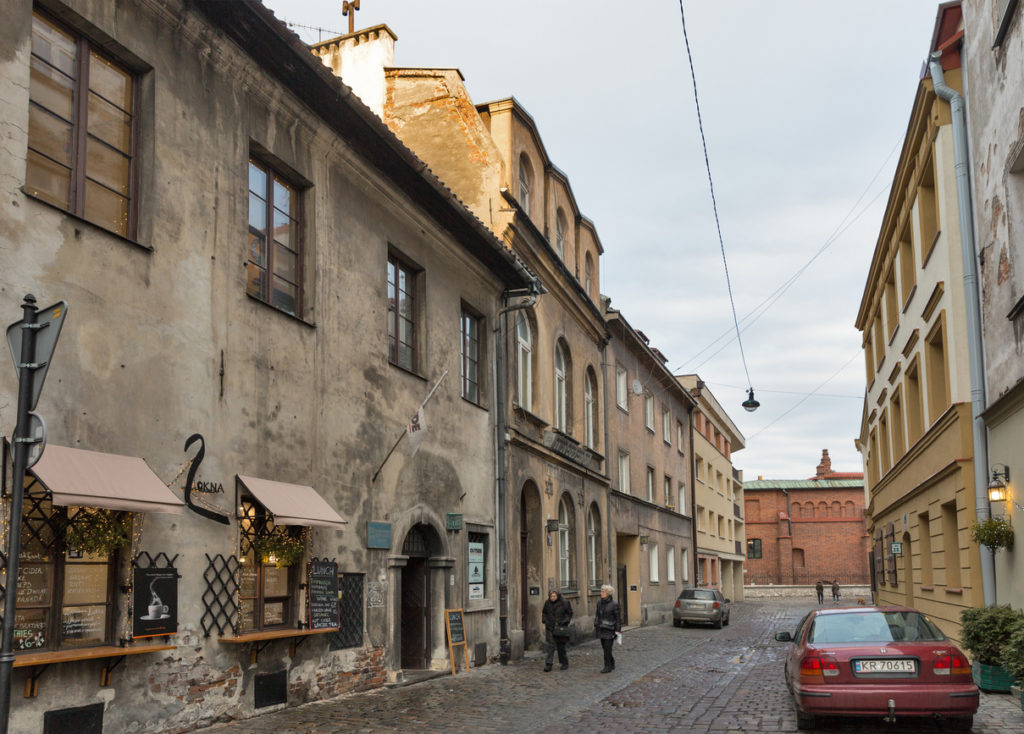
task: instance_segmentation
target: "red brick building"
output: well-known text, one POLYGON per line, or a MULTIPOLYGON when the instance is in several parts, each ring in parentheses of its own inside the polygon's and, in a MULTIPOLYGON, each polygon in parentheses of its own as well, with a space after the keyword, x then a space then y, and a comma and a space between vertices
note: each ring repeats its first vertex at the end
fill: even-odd
POLYGON ((747 556, 745 563, 745 584, 767 585, 813 584, 818 580, 838 580, 840 584, 868 585, 870 581, 868 559, 869 541, 864 514, 865 504, 863 474, 859 472, 832 472, 828 450, 824 450, 815 477, 804 480, 757 480, 744 482, 747 556))

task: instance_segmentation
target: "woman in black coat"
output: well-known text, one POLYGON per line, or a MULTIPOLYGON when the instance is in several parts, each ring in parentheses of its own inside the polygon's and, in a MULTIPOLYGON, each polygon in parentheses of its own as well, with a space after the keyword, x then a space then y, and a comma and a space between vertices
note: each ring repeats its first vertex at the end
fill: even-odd
POLYGON ((614 642, 621 629, 621 612, 620 605, 613 598, 614 588, 606 584, 601 587, 601 597, 598 602, 594 620, 595 634, 600 640, 604 653, 604 668, 599 672, 608 674, 614 670, 615 662, 612 652, 614 642))
POLYGON ((542 622, 545 628, 545 635, 547 646, 547 651, 544 672, 551 672, 554 654, 557 650, 561 670, 569 669, 566 647, 569 638, 568 630, 573 614, 571 603, 556 590, 552 590, 542 609, 542 622), (556 634, 556 630, 560 633, 564 630, 565 634, 556 634))

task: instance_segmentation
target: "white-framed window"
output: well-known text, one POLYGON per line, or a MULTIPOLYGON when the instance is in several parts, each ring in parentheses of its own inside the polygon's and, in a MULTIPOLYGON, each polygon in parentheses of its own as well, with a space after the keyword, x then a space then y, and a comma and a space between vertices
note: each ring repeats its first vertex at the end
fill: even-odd
POLYGON ((527 410, 532 410, 532 334, 528 319, 524 313, 520 312, 517 316, 517 374, 518 396, 520 406, 527 410))
POLYGON ((677 444, 677 448, 680 453, 684 453, 684 428, 682 422, 677 422, 676 426, 677 444))
POLYGON ((658 547, 657 543, 649 542, 649 553, 650 581, 656 584, 659 580, 659 560, 658 547))
POLYGON ((602 582, 600 575, 600 518, 596 505, 592 505, 587 516, 587 551, 588 573, 588 581, 590 589, 599 588, 602 582))
POLYGON ((592 371, 588 370, 585 379, 584 404, 584 437, 585 445, 589 448, 594 448, 596 443, 597 429, 596 423, 598 411, 596 409, 596 402, 597 392, 596 381, 592 371))
POLYGON ((654 502, 654 495, 653 491, 655 470, 651 467, 648 466, 646 472, 646 499, 650 502, 654 502))
POLYGON ((480 339, 482 318, 463 306, 460 322, 461 340, 461 363, 462 397, 478 405, 482 402, 481 392, 482 372, 480 368, 481 358, 481 343, 480 339))
POLYGON ((663 481, 663 502, 668 506, 672 506, 672 478, 665 474, 663 481))
POLYGON ((567 375, 567 362, 563 345, 558 342, 555 349, 555 386, 554 395, 555 427, 563 432, 568 432, 567 405, 568 380, 567 375))
POLYGON ((703 532, 704 530, 703 526, 704 522, 704 510, 699 506, 696 507, 695 515, 696 523, 698 532, 703 532))
POLYGON ((574 531, 574 514, 571 502, 568 496, 564 496, 559 504, 558 552, 559 556, 559 576, 560 588, 574 590, 576 589, 576 581, 572 578, 573 564, 572 552, 574 545, 573 541, 574 531))
POLYGON ((667 444, 671 445, 671 414, 669 409, 663 407, 662 416, 663 441, 667 444))
POLYGON ((652 432, 654 431, 654 397, 651 395, 646 395, 644 403, 644 417, 645 427, 652 432))
POLYGON ((688 550, 684 548, 681 552, 681 578, 684 583, 689 582, 690 577, 689 572, 688 550))
POLYGON ((670 583, 675 583, 676 579, 675 570, 675 550, 672 546, 666 548, 666 581, 670 583))
POLYGON ((681 481, 678 486, 678 502, 676 506, 677 511, 681 514, 686 514, 686 485, 681 481))
POLYGON ((567 229, 566 220, 563 212, 559 207, 556 217, 556 239, 555 248, 559 258, 564 260, 565 256, 565 249, 567 229))
POLYGON ((593 259, 590 253, 588 252, 585 257, 585 262, 584 266, 585 278, 584 287, 586 292, 589 297, 594 298, 594 294, 593 290, 594 286, 594 272, 593 259))
POLYGON ((530 213, 530 196, 532 185, 532 168, 526 154, 521 154, 519 161, 519 203, 522 209, 528 214, 530 213))
POLYGON ((621 368, 617 368, 616 375, 616 402, 618 407, 628 412, 628 378, 626 370, 621 368))
POLYGON ((620 451, 618 461, 619 483, 619 492, 630 494, 630 459, 629 454, 620 451))

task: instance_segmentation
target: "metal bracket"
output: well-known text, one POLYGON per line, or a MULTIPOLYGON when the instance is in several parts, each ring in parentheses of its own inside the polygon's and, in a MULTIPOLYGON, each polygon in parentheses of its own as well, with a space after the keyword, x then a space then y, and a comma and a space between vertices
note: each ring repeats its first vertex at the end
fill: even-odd
POLYGON ((302 636, 304 637, 294 638, 293 639, 289 647, 289 657, 295 657, 296 651, 304 642, 308 640, 310 636, 302 636))
POLYGON ((121 656, 116 658, 112 664, 108 662, 104 664, 103 668, 101 669, 100 682, 100 686, 110 686, 110 674, 118 665, 124 661, 125 656, 121 656))
POLYGON ((274 640, 259 641, 255 641, 251 643, 250 652, 250 660, 251 664, 256 664, 259 658, 259 654, 274 640))
POLYGON ((50 665, 48 664, 42 664, 44 665, 33 667, 26 677, 24 696, 26 698, 33 698, 37 696, 38 692, 38 680, 50 665))

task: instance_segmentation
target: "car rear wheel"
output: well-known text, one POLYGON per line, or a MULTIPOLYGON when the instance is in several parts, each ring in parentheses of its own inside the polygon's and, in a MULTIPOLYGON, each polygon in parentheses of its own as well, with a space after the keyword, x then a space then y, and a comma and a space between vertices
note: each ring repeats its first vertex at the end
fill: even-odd
POLYGON ((730 615, 727 614, 724 620, 723 624, 726 626, 728 626, 730 622, 730 615))
POLYGON ((803 712, 798 709, 797 712, 797 729, 806 731, 814 729, 816 725, 816 719, 814 715, 803 712))
POLYGON ((956 732, 970 732, 973 727, 973 717, 966 717, 964 718, 952 718, 948 720, 949 724, 949 731, 956 732))
POLYGON ((714 628, 717 629, 721 629, 723 626, 723 618, 720 617, 718 620, 713 623, 714 628))

